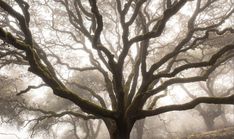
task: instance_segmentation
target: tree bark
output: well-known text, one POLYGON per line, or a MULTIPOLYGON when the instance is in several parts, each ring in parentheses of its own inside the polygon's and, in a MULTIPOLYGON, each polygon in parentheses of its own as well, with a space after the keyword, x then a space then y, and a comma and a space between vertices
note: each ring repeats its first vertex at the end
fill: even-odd
POLYGON ((117 122, 112 120, 104 120, 105 123, 109 133, 110 137, 110 139, 130 139, 130 135, 132 128, 132 126, 130 126, 130 122, 128 121, 123 121, 125 122, 121 121, 117 122))
POLYGON ((118 130, 112 131, 112 133, 110 133, 110 139, 130 139, 130 133, 127 132, 120 129, 116 129, 118 130))

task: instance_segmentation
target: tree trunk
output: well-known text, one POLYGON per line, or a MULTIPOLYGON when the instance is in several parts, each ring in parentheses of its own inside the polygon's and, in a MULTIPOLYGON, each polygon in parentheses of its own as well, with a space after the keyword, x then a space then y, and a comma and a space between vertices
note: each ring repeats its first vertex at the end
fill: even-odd
POLYGON ((112 121, 108 120, 104 120, 105 123, 109 132, 110 138, 111 139, 130 139, 130 133, 132 128, 133 127, 128 125, 130 125, 129 122, 122 122, 116 123, 115 121, 111 120, 112 121))
POLYGON ((201 113, 200 111, 200 113, 202 117, 206 127, 206 131, 210 131, 213 130, 214 126, 214 120, 210 115, 209 117, 208 113, 201 113))
POLYGON ((110 133, 110 139, 130 139, 130 133, 124 131, 118 130, 116 131, 112 131, 114 132, 110 133))
POLYGON ((136 139, 142 139, 143 137, 143 133, 144 129, 145 119, 141 119, 143 120, 138 120, 140 121, 136 122, 136 132, 137 136, 136 139))

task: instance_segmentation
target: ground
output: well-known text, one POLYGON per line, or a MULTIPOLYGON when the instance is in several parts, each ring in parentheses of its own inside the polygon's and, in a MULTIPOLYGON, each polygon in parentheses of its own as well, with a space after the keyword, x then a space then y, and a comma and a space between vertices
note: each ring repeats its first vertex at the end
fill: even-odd
POLYGON ((226 128, 212 131, 200 133, 201 134, 197 134, 189 136, 187 139, 234 139, 234 127, 228 127, 230 128, 226 128))

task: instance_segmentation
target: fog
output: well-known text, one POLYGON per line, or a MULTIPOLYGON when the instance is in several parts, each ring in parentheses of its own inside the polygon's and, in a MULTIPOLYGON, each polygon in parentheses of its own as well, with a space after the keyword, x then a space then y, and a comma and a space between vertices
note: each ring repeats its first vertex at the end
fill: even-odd
POLYGON ((196 135, 204 134, 222 138, 234 136, 233 132, 228 130, 234 128, 234 18, 234 1, 228 0, 96 0, 0 0, 0 124, 0 138, 7 139, 123 139, 200 139, 196 135))

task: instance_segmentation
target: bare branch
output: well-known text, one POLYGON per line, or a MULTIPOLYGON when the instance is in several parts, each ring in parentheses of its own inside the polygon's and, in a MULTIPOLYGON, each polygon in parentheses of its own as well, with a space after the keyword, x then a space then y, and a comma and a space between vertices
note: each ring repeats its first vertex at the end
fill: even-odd
POLYGON ((187 103, 175 105, 171 105, 165 106, 160 107, 153 110, 142 110, 137 116, 136 114, 136 119, 141 119, 150 116, 159 115, 157 114, 165 113, 171 111, 179 111, 188 110, 193 108, 202 103, 213 104, 234 104, 234 95, 231 95, 227 97, 199 97, 187 103))
POLYGON ((233 48, 234 50, 234 45, 229 45, 227 46, 226 46, 220 50, 210 58, 210 60, 205 62, 191 63, 180 66, 175 69, 170 73, 160 74, 155 75, 153 78, 154 79, 158 79, 162 77, 173 77, 180 72, 184 70, 186 70, 192 68, 198 68, 210 66, 215 64, 219 58, 220 58, 227 52, 232 50, 233 48))
POLYGON ((145 34, 141 35, 135 37, 130 40, 130 44, 132 44, 136 42, 143 41, 143 40, 157 37, 161 35, 163 31, 168 20, 181 9, 181 7, 188 1, 186 0, 181 0, 175 4, 170 8, 165 10, 161 20, 158 21, 154 26, 152 30, 152 31, 149 32, 145 34))
POLYGON ((16 94, 18 96, 26 93, 32 89, 36 89, 44 86, 48 86, 45 84, 41 84, 37 86, 36 86, 31 85, 29 86, 24 90, 23 90, 16 94))
MULTIPOLYGON (((32 44, 32 36, 30 30, 28 28, 27 21, 26 21, 24 16, 23 16, 16 11, 10 6, 6 3, 4 1, 0 0, 0 7, 6 11, 15 18, 19 21, 19 25, 20 25, 22 31, 24 32, 25 36, 25 42, 28 44, 32 44)), ((23 4, 27 7, 25 3, 23 4)), ((28 20, 30 19, 26 19, 28 20)), ((26 17, 27 18, 29 17, 26 17)))

